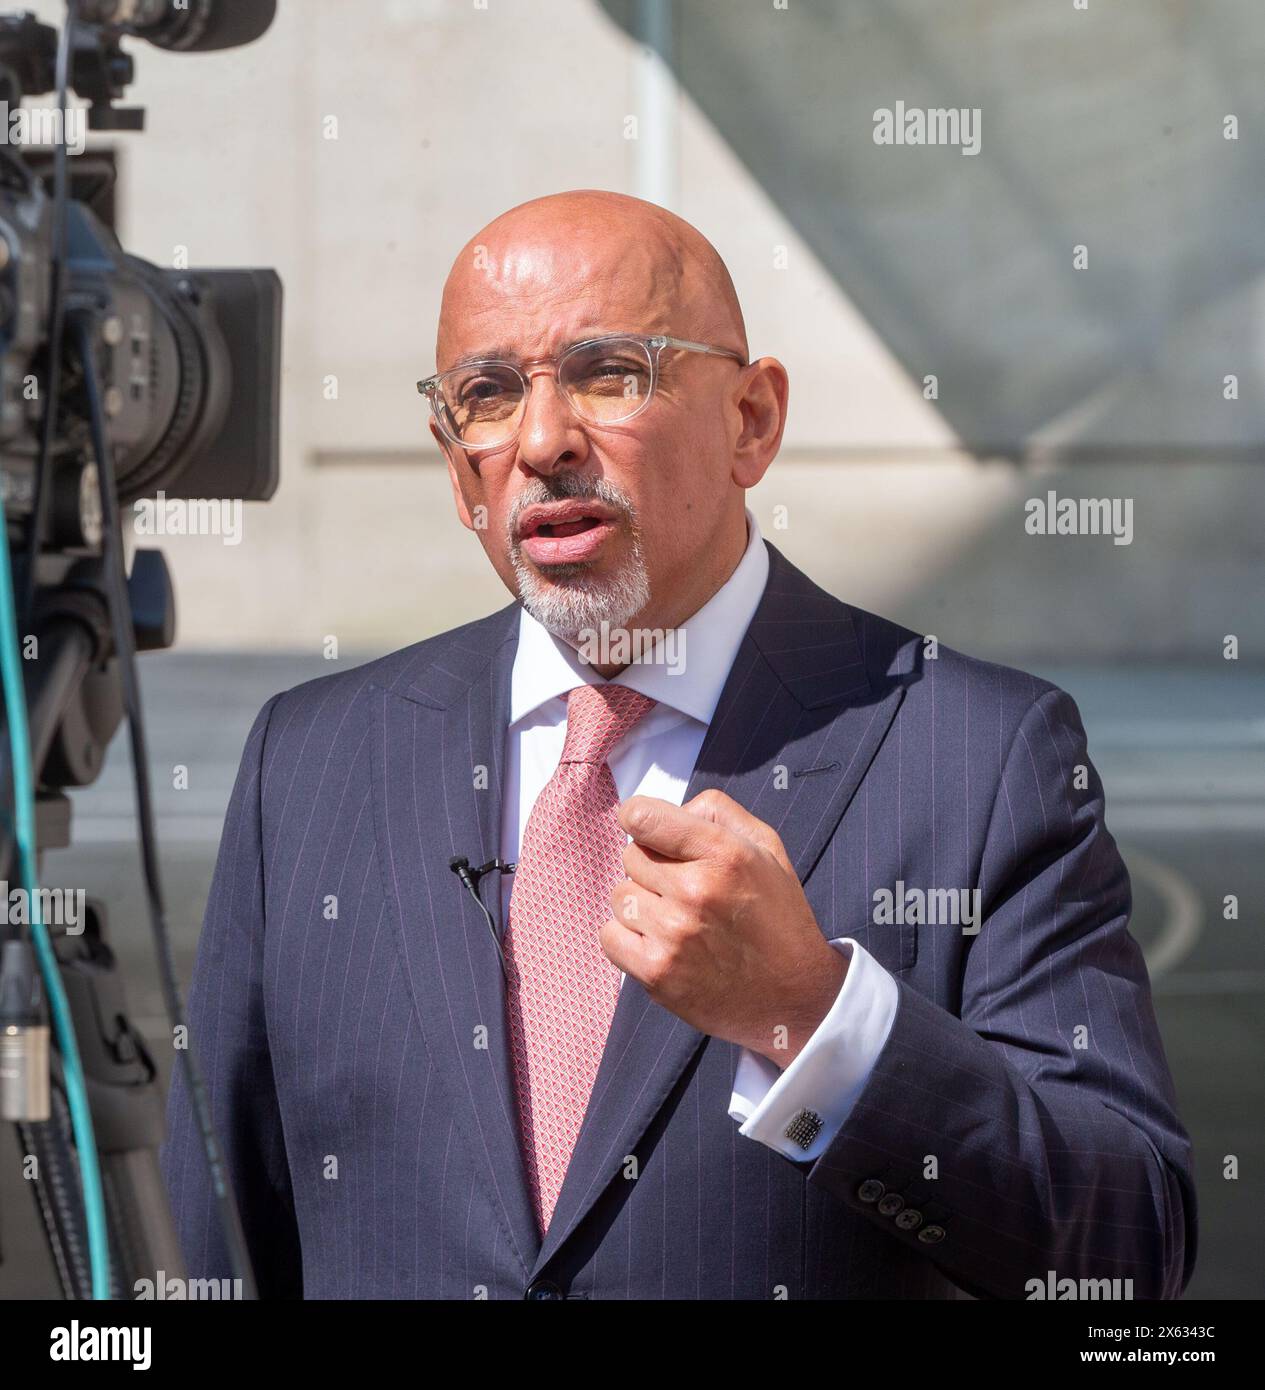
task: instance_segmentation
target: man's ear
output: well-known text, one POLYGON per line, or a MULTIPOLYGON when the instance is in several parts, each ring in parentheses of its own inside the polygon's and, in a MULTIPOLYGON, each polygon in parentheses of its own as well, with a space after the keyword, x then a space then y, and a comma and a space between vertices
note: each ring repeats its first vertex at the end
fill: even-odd
POLYGON ((430 430, 446 462, 456 508, 461 523, 470 531, 475 529, 470 511, 460 486, 459 475, 450 443, 442 434, 433 419, 429 423, 430 430))
POLYGON ((736 401, 740 419, 739 434, 734 443, 732 478, 736 485, 745 489, 752 487, 761 480, 779 450, 786 422, 789 382, 785 366, 774 357, 761 357, 744 371, 745 382, 739 389, 736 401))

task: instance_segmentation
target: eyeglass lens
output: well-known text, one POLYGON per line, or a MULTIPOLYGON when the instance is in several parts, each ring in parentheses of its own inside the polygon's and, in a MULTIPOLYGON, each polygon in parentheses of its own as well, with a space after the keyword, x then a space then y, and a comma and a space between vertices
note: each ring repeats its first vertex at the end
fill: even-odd
MULTIPOLYGON (((635 339, 622 339, 571 348, 558 362, 558 384, 578 416, 594 424, 613 424, 629 418, 644 406, 651 390, 652 360, 645 344, 635 339)), ((526 377, 516 368, 506 364, 473 364, 444 373, 439 386, 449 426, 465 446, 485 449, 511 437, 521 421, 526 397, 526 377)))

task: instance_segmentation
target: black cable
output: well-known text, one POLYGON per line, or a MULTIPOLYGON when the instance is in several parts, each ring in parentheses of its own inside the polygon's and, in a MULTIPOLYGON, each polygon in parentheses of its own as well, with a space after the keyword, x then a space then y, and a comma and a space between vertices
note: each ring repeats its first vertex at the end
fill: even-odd
POLYGON ((66 1100, 58 1080, 55 1076, 50 1089, 50 1119, 39 1123, 20 1122, 15 1126, 23 1156, 34 1156, 41 1179, 31 1184, 63 1297, 70 1301, 90 1300, 92 1289, 83 1203, 72 1132, 66 1100))
POLYGON ((506 864, 499 859, 495 859, 478 868, 473 868, 465 855, 450 859, 449 867, 458 877, 482 913, 488 927, 505 979, 509 982, 509 965, 491 911, 482 900, 478 885, 482 878, 494 870, 501 874, 514 872, 517 867, 515 863, 506 864))
POLYGON ((240 1280, 244 1298, 256 1299, 257 1291, 236 1203, 225 1171, 201 1074, 196 1062, 175 972, 162 892, 139 687, 135 662, 135 644, 122 550, 122 536, 112 454, 107 438, 105 418, 93 349, 94 319, 85 313, 73 317, 74 336, 82 363, 101 506, 105 572, 111 621, 130 736, 142 862, 150 921, 166 1008, 173 1030, 182 1028, 187 1046, 179 1052, 213 1187, 234 1277, 240 1280))

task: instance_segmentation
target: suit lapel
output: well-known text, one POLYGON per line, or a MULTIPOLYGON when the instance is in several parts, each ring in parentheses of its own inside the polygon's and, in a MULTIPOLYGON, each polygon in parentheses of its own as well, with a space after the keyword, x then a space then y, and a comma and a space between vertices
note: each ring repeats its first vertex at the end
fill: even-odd
MULTIPOLYGON (((419 1023, 486 1191, 502 1217, 506 1237, 526 1275, 541 1243, 524 1179, 506 1034, 504 992, 500 961, 485 919, 448 865, 450 858, 464 854, 476 865, 499 855, 504 741, 519 609, 513 605, 463 632, 459 639, 387 689, 373 687, 368 693, 374 704, 373 771, 376 835, 404 972, 419 1023)), ((481 881, 482 896, 500 925, 500 886, 494 874, 481 881)))
MULTIPOLYGON (((910 658, 908 652, 865 650, 861 614, 822 591, 769 545, 771 566, 765 592, 736 658, 703 743, 685 800, 710 787, 723 791, 778 831, 801 882, 808 876, 848 806, 892 722, 912 673, 892 668, 910 658)), ((623 1165, 705 1041, 705 1036, 651 1001, 639 984, 628 978, 623 986, 584 1123, 535 1269, 540 1271, 583 1218, 623 1165)), ((825 935, 838 935, 837 924, 822 924, 825 935)))

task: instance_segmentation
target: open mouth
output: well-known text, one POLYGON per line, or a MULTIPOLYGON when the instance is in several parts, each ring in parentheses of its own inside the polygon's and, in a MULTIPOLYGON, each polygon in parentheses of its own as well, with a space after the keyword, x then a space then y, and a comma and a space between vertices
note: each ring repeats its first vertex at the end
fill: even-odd
POLYGON ((526 507, 519 524, 518 535, 522 548, 534 563, 541 566, 575 563, 593 559, 601 547, 616 530, 616 519, 605 505, 585 499, 570 500, 526 507))
POLYGON ((567 537, 580 534, 601 524, 597 517, 582 517, 574 520, 557 523, 543 522, 532 533, 537 536, 554 537, 567 537))

